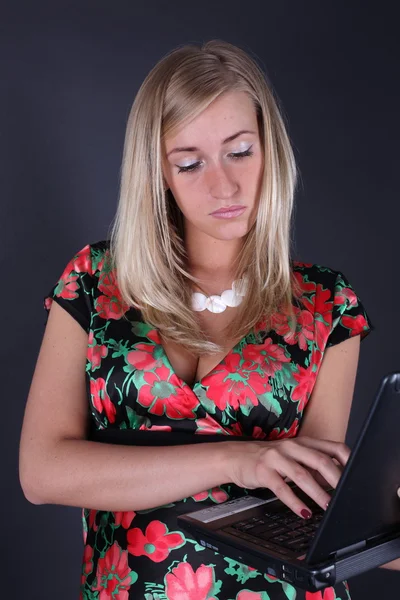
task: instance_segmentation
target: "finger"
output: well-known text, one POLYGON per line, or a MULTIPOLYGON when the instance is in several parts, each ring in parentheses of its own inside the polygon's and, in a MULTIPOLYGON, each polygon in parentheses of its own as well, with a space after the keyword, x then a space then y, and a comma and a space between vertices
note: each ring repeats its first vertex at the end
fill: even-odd
POLYGON ((268 487, 275 495, 278 498, 296 514, 300 517, 306 520, 310 519, 312 516, 312 510, 294 493, 292 489, 276 471, 271 471, 266 478, 268 482, 268 487))
POLYGON ((318 450, 328 455, 332 458, 335 459, 344 467, 348 461, 351 451, 348 446, 340 442, 309 437, 310 436, 298 436, 296 439, 301 445, 318 450))
POLYGON ((297 486, 301 489, 318 505, 325 510, 331 498, 325 489, 318 482, 313 476, 308 469, 298 462, 299 458, 297 456, 295 460, 287 458, 286 463, 284 467, 284 471, 297 486))
POLYGON ((286 455, 306 468, 310 468, 318 472, 332 487, 336 488, 342 473, 341 468, 338 467, 329 455, 314 448, 298 445, 294 446, 287 444, 285 448, 286 455))
MULTIPOLYGON (((270 448, 263 456, 263 465, 261 462, 261 467, 265 466, 267 475, 276 472, 282 480, 284 485, 288 485, 282 478, 289 478, 296 485, 318 505, 325 510, 330 499, 330 496, 324 488, 320 486, 308 470, 301 462, 298 455, 302 454, 307 466, 315 466, 317 451, 300 446, 294 441, 289 441, 283 446, 270 448), (290 456, 290 452, 297 453, 295 456, 290 456)), ((326 460, 331 462, 331 468, 336 469, 330 457, 321 454, 326 460)), ((261 470, 260 482, 265 474, 261 470)), ((268 482, 266 487, 270 487, 268 482)), ((325 467, 324 471, 328 470, 325 467)), ((303 500, 297 499, 301 502, 303 500)))

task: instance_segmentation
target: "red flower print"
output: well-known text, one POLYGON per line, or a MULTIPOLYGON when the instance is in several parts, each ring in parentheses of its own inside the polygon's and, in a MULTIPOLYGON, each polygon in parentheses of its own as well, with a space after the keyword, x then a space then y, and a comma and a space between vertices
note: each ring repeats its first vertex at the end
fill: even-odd
POLYGON ((346 287, 343 287, 340 293, 336 294, 335 299, 335 304, 342 305, 348 302, 349 306, 357 306, 358 302, 358 300, 357 296, 354 291, 350 288, 346 287))
POLYGON ((98 530, 98 526, 95 521, 97 513, 98 512, 94 509, 90 509, 89 515, 88 524, 89 529, 94 529, 92 530, 96 532, 98 530))
POLYGON ((294 264, 298 267, 309 268, 313 266, 312 263, 301 262, 299 261, 294 261, 294 264))
POLYGON ((187 393, 186 389, 179 386, 178 378, 174 374, 170 375, 170 371, 165 365, 148 372, 144 372, 144 379, 147 385, 143 385, 139 388, 138 395, 138 401, 142 406, 147 407, 150 413, 161 416, 165 413, 166 416, 173 419, 193 419, 196 415, 194 411, 199 403, 197 397, 188 387, 189 393, 187 393))
POLYGON ((99 413, 102 413, 104 408, 108 421, 111 423, 115 423, 116 408, 112 403, 108 394, 106 390, 106 382, 103 378, 91 379, 91 393, 92 401, 93 405, 99 413))
POLYGON ((83 249, 78 252, 72 260, 73 268, 76 272, 87 272, 92 275, 92 263, 90 246, 88 243, 83 249))
POLYGON ((137 573, 131 570, 128 565, 128 553, 120 548, 116 541, 107 551, 104 557, 99 558, 97 568, 96 586, 93 587, 93 591, 99 591, 99 600, 128 600, 130 587, 137 579, 137 573))
POLYGON ((294 379, 299 383, 294 388, 291 395, 291 400, 299 402, 297 408, 298 412, 302 412, 309 398, 316 379, 316 374, 313 370, 313 363, 306 369, 298 365, 298 373, 294 372, 293 375, 294 379))
POLYGON ((87 357, 91 364, 92 370, 99 367, 101 362, 101 359, 108 355, 108 348, 104 345, 98 345, 94 338, 94 334, 93 331, 90 331, 88 341, 88 350, 87 357))
POLYGON ((116 282, 115 274, 113 270, 109 270, 100 276, 98 288, 103 294, 97 299, 96 306, 96 311, 98 312, 99 316, 105 319, 113 319, 118 320, 126 313, 129 307, 123 300, 119 289, 116 282))
POLYGON ((162 364, 161 360, 154 357, 154 351, 157 347, 153 344, 139 343, 134 345, 134 349, 127 354, 126 357, 127 362, 137 369, 149 371, 154 369, 162 364))
POLYGON ((255 592, 247 590, 241 590, 237 595, 236 600, 269 600, 269 594, 268 596, 266 592, 255 592))
POLYGON ((79 284, 77 281, 79 277, 78 273, 85 272, 92 274, 90 245, 86 245, 83 249, 78 252, 67 264, 61 276, 55 289, 55 295, 67 299, 73 299, 79 297, 76 292, 79 288, 79 284))
POLYGON ((301 289, 304 293, 309 294, 315 292, 316 286, 315 282, 309 282, 300 274, 302 273, 294 272, 294 276, 299 284, 301 289))
POLYGON ((210 499, 217 503, 221 503, 226 501, 229 497, 227 493, 222 489, 218 486, 206 491, 200 492, 191 497, 196 501, 202 501, 206 499, 210 499))
POLYGON ((62 275, 55 289, 55 295, 62 298, 69 299, 74 299, 78 297, 78 295, 75 291, 79 289, 79 285, 77 282, 79 275, 74 273, 75 272, 71 271, 62 275))
POLYGON ((318 284, 315 295, 313 295, 312 299, 304 299, 303 301, 307 309, 314 314, 315 320, 315 340, 320 350, 324 348, 332 323, 333 300, 330 300, 331 296, 330 290, 325 290, 321 284, 318 284))
POLYGON ((149 427, 144 424, 141 424, 139 428, 140 430, 153 431, 172 431, 172 427, 167 425, 152 425, 149 427))
POLYGON ((241 423, 235 422, 230 428, 231 435, 238 436, 242 436, 243 434, 243 430, 241 425, 239 424, 241 423))
POLYGON ((283 363, 288 363, 291 359, 285 355, 284 349, 278 345, 273 343, 271 338, 267 338, 263 344, 259 345, 251 344, 244 348, 243 353, 243 357, 245 361, 249 361, 254 364, 260 365, 263 371, 268 376, 273 376, 275 372, 282 369, 283 363))
POLYGON ((130 528, 132 521, 136 514, 136 512, 132 511, 114 511, 114 523, 117 527, 118 526, 122 525, 123 528, 128 529, 130 528))
POLYGON ((254 370, 250 370, 240 366, 241 356, 237 353, 230 353, 221 364, 202 380, 202 385, 209 387, 206 393, 207 398, 213 401, 221 411, 225 410, 226 406, 230 405, 234 410, 238 409, 240 405, 251 405, 256 406, 258 402, 257 394, 264 394, 272 389, 267 377, 254 370))
POLYGON ((334 588, 330 587, 329 588, 325 588, 321 593, 321 591, 315 592, 310 592, 306 591, 305 596, 305 600, 335 600, 336 596, 335 593, 334 588))
POLYGON ((266 434, 259 426, 255 426, 254 425, 253 430, 251 437, 255 439, 262 439, 266 438, 266 434))
POLYGON ((362 335, 364 328, 368 327, 367 321, 363 315, 360 314, 354 317, 350 316, 344 316, 341 318, 341 322, 344 327, 346 327, 351 330, 350 336, 352 337, 361 333, 362 335))
MULTIPOLYGON (((209 414, 207 413, 205 418, 196 419, 196 428, 197 426, 196 434, 223 434, 231 435, 231 432, 225 428, 209 414)), ((243 435, 240 433, 236 433, 235 431, 234 435, 243 435)))
MULTIPOLYGON (((83 556, 82 565, 81 584, 82 589, 88 576, 93 570, 93 556, 94 552, 92 547, 88 545, 85 545, 83 556)), ((80 598, 83 597, 81 593, 80 598)))
POLYGON ((313 340, 314 323, 312 314, 307 310, 300 310, 295 307, 295 311, 297 320, 297 330, 293 332, 290 327, 288 317, 283 314, 277 314, 273 316, 272 326, 277 333, 284 338, 285 342, 292 346, 297 343, 302 350, 307 350, 307 340, 313 340))
POLYGON ((93 556, 94 552, 92 547, 89 545, 85 545, 83 556, 83 562, 82 560, 83 565, 82 568, 83 572, 86 576, 92 572, 93 566, 93 556))
POLYGON ((127 533, 127 538, 128 544, 127 548, 129 553, 135 556, 146 556, 154 562, 160 562, 166 559, 172 549, 181 547, 185 541, 183 535, 179 532, 173 532, 169 533, 166 525, 158 520, 154 520, 147 525, 145 534, 138 528, 130 529, 127 533))
POLYGON ((285 429, 281 430, 278 428, 273 429, 269 435, 268 437, 268 441, 273 440, 287 438, 295 437, 299 426, 299 422, 297 418, 292 424, 289 429, 285 429))
POLYGON ((195 571, 189 563, 181 562, 165 576, 165 593, 168 600, 216 600, 211 594, 214 586, 214 571, 212 566, 207 566, 203 564, 195 571))
POLYGON ((93 273, 100 272, 101 272, 104 266, 105 260, 104 256, 98 261, 100 262, 96 262, 96 258, 92 259, 92 264, 94 265, 94 269, 93 273))
POLYGON ((161 339, 159 333, 156 329, 153 329, 146 333, 146 337, 155 343, 155 344, 160 345, 161 343, 161 339))

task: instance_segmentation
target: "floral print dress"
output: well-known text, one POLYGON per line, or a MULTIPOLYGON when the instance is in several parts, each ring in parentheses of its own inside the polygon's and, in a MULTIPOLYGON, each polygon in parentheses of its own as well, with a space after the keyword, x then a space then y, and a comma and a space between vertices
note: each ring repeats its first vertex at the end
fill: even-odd
MULTIPOLYGON (((88 334, 86 366, 88 409, 95 429, 108 428, 219 434, 229 436, 244 435, 266 440, 292 437, 296 435, 316 380, 326 348, 358 334, 363 339, 373 328, 363 305, 343 273, 315 264, 293 262, 293 271, 302 288, 302 308, 296 307, 298 322, 296 333, 291 333, 286 316, 276 314, 272 330, 263 333, 263 323, 257 327, 261 340, 248 333, 212 371, 191 387, 176 375, 163 349, 158 332, 142 320, 140 312, 127 306, 122 300, 110 262, 109 242, 105 240, 87 245, 74 255, 49 293, 44 298, 44 308, 48 312, 54 300, 71 314, 88 334)), ((306 592, 276 578, 201 546, 177 526, 177 515, 225 501, 239 491, 234 485, 226 484, 158 508, 136 511, 115 512, 86 507, 82 509, 83 539, 81 582, 79 600, 268 600, 287 599, 346 600, 350 597, 346 581, 317 593, 306 592)))

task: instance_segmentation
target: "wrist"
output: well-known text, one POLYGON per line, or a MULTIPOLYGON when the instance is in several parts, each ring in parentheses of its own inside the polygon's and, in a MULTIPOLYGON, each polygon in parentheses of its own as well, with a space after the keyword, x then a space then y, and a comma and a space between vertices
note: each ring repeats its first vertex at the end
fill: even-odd
POLYGON ((245 473, 251 466, 251 455, 258 455, 260 449, 259 447, 259 443, 255 441, 236 441, 219 442, 218 445, 221 446, 221 450, 219 462, 221 470, 221 475, 223 479, 223 483, 233 483, 243 488, 243 478, 242 473, 245 473))

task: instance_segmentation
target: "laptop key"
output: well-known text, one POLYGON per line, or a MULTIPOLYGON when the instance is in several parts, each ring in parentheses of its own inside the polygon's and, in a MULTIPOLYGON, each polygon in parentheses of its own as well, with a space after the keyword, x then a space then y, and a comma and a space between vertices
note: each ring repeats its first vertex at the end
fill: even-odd
POLYGON ((307 526, 303 527, 296 530, 302 533, 309 533, 313 531, 314 530, 310 527, 307 526))
POLYGON ((277 535, 279 536, 275 536, 269 539, 271 540, 269 541, 273 542, 280 543, 285 541, 289 539, 291 539, 286 535, 277 535))
POLYGON ((282 534, 287 533, 288 530, 286 526, 285 528, 283 525, 283 527, 279 527, 273 530, 273 532, 272 532, 274 536, 282 534))
MULTIPOLYGON (((306 538, 302 537, 298 538, 290 539, 290 540, 284 543, 285 547, 294 548, 298 547, 300 544, 306 541, 306 538)), ((307 543, 309 543, 309 540, 307 540, 307 543)))
POLYGON ((273 523, 265 523, 262 525, 258 525, 251 530, 253 535, 257 535, 265 532, 272 531, 276 530, 279 526, 279 524, 275 522, 271 522, 273 523))
POLYGON ((303 535, 303 533, 299 531, 301 530, 296 529, 288 532, 287 533, 288 538, 295 538, 303 535))
POLYGON ((253 522, 249 522, 251 523, 247 523, 239 528, 241 529, 239 530, 243 531, 247 531, 255 527, 256 527, 257 524, 253 522))
POLYGON ((292 521, 292 523, 286 526, 293 530, 303 526, 304 522, 304 520, 299 518, 296 520, 292 521))

